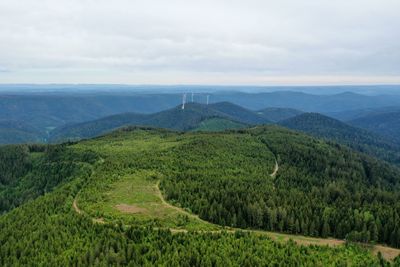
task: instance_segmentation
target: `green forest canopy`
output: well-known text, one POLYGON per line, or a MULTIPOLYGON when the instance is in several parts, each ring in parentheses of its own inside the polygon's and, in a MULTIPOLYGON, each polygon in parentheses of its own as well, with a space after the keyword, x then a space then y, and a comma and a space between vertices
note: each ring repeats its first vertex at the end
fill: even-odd
MULTIPOLYGON (((187 266, 214 265, 252 266, 278 263, 286 265, 351 265, 378 266, 381 260, 358 246, 349 245, 332 248, 313 246, 307 247, 273 241, 269 238, 248 233, 210 232, 171 233, 168 229, 171 221, 151 218, 135 221, 135 214, 127 216, 100 207, 98 203, 107 203, 107 192, 114 189, 117 183, 141 170, 153 173, 149 180, 161 180, 161 190, 168 201, 198 215, 202 219, 224 226, 275 231, 313 236, 346 238, 355 241, 384 243, 399 248, 400 235, 399 173, 396 167, 352 151, 348 148, 273 126, 220 133, 178 133, 162 130, 130 128, 84 142, 52 146, 15 146, 2 148, 0 152, 2 173, 0 198, 3 212, 13 209, 0 217, 0 265, 94 265, 98 264, 187 266), (76 196, 83 214, 79 215, 72 207, 76 196), (276 176, 270 176, 277 160, 280 169, 276 176), (93 223, 92 218, 103 218, 105 223, 93 223), (32 186, 38 189, 32 194, 28 192, 32 186)), ((190 220, 184 221, 177 226, 185 229, 185 223, 192 224, 190 220)), ((199 224, 197 230, 209 226, 199 224)))

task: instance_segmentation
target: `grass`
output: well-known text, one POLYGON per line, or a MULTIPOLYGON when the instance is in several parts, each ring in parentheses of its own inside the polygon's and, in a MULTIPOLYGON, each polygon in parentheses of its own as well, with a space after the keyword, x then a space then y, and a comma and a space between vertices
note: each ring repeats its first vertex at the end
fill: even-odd
POLYGON ((186 215, 185 212, 175 209, 163 203, 159 196, 156 177, 160 177, 160 174, 153 171, 145 170, 141 170, 133 174, 124 176, 118 181, 111 185, 111 190, 105 192, 104 202, 98 203, 98 209, 103 214, 105 221, 114 218, 122 219, 127 224, 135 224, 152 223, 156 226, 161 227, 192 230, 208 230, 217 229, 216 226, 204 222, 200 220, 186 215))
POLYGON ((150 134, 141 130, 127 133, 123 139, 115 138, 111 139, 103 138, 83 142, 76 145, 76 149, 93 149, 103 157, 103 163, 96 168, 90 183, 83 188, 78 197, 78 206, 95 219, 99 219, 105 222, 115 222, 120 221, 127 225, 151 225, 155 227, 191 230, 215 230, 221 227, 203 221, 193 216, 189 216, 186 211, 174 208, 162 201, 157 184, 162 177, 161 172, 144 168, 131 167, 130 164, 146 165, 145 154, 159 154, 167 149, 182 143, 176 136, 161 136, 157 134, 150 134))

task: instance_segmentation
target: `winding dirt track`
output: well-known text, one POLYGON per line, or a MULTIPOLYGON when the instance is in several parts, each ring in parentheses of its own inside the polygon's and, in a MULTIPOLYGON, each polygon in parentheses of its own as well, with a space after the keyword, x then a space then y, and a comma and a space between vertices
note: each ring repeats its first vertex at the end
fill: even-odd
MULTIPOLYGON (((155 186, 157 194, 163 204, 169 208, 173 209, 179 212, 188 216, 188 217, 200 220, 206 223, 210 223, 208 222, 203 220, 197 215, 191 213, 179 207, 175 206, 172 205, 165 200, 159 187, 160 181, 159 179, 156 184, 155 186)), ((275 163, 274 170, 270 175, 272 178, 276 177, 279 167, 277 160, 275 158, 275 163)), ((240 229, 235 229, 238 230, 240 229)))
POLYGON ((73 202, 73 207, 75 211, 79 214, 84 214, 82 212, 77 205, 77 201, 76 196, 73 202))
MULTIPOLYGON (((232 228, 228 227, 220 230, 199 230, 194 232, 203 233, 220 233, 224 232, 231 233, 235 233, 236 231, 240 231, 252 233, 258 235, 265 235, 276 241, 287 241, 290 239, 294 240, 297 244, 302 245, 334 246, 343 245, 345 241, 336 239, 328 238, 317 238, 284 234, 280 233, 270 232, 259 230, 253 230, 236 228, 232 228)), ((374 245, 372 251, 375 255, 379 252, 381 252, 383 257, 387 260, 392 260, 400 254, 400 250, 395 248, 388 247, 381 245, 374 245)), ((159 180, 155 186, 157 190, 157 194, 164 205, 188 216, 195 219, 200 220, 206 223, 210 223, 199 218, 198 215, 192 214, 179 207, 174 206, 168 203, 164 198, 159 188, 159 180)), ((72 205, 76 213, 83 216, 84 212, 78 208, 76 196, 72 205)), ((190 231, 184 229, 168 228, 173 233, 186 233, 190 231)), ((92 218, 93 223, 104 224, 108 223, 101 218, 92 218)), ((157 230, 159 228, 153 228, 157 230)))
POLYGON ((173 209, 191 218, 192 218, 203 221, 204 222, 209 223, 199 218, 199 216, 191 213, 179 207, 169 204, 164 198, 160 189, 159 188, 160 181, 158 181, 155 186, 157 195, 160 199, 163 204, 164 205, 169 208, 173 209))
POLYGON ((273 173, 270 174, 270 176, 274 178, 274 176, 275 178, 279 169, 279 166, 277 161, 275 158, 275 165, 273 173))

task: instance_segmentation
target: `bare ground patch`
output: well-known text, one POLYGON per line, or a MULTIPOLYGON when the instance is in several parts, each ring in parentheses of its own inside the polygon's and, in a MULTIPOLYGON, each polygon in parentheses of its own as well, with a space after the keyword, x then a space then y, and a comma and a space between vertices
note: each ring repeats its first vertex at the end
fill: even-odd
POLYGON ((381 245, 375 245, 373 250, 374 254, 378 254, 378 252, 381 252, 382 256, 386 259, 389 260, 393 260, 398 256, 400 256, 400 249, 399 249, 388 247, 381 245))
POLYGON ((73 202, 73 207, 75 211, 79 214, 82 214, 82 211, 78 208, 77 203, 76 197, 73 202))
POLYGON ((121 212, 126 213, 136 214, 137 213, 145 213, 147 210, 144 208, 139 207, 134 205, 120 204, 116 205, 115 208, 121 212))

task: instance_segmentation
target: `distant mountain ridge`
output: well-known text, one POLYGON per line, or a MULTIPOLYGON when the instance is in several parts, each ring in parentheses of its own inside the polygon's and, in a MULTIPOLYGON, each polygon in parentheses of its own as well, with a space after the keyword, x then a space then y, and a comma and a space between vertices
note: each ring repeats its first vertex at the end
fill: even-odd
POLYGON ((400 112, 400 106, 389 106, 385 107, 373 108, 361 109, 357 109, 347 110, 336 112, 330 112, 326 113, 326 115, 345 122, 355 120, 366 116, 375 115, 394 112, 400 112))
POLYGON ((257 111, 257 115, 258 114, 271 121, 276 122, 291 118, 304 113, 304 112, 299 110, 288 108, 279 108, 269 107, 271 108, 267 108, 257 111))
MULTIPOLYGON (((187 103, 183 110, 180 104, 174 108, 152 114, 124 113, 106 117, 97 120, 69 125, 59 128, 53 131, 50 138, 51 141, 60 141, 62 140, 87 138, 92 137, 106 133, 120 127, 131 125, 151 126, 171 129, 183 131, 193 130, 201 126, 200 123, 208 119, 215 118, 219 118, 231 121, 236 123, 230 125, 241 128, 246 125, 267 123, 271 122, 254 112, 230 103, 223 102, 208 105, 196 103, 187 103)), ((202 130, 205 130, 204 124, 202 130)))
MULTIPOLYGON (((60 129, 65 126, 100 119, 105 117, 123 113, 152 114, 174 108, 181 103, 183 87, 176 87, 177 90, 166 93, 160 93, 159 87, 151 87, 149 91, 130 91, 123 85, 120 91, 107 90, 107 85, 99 86, 103 89, 98 91, 96 86, 83 86, 84 91, 72 90, 73 86, 57 86, 61 91, 41 91, 18 93, 0 92, 0 121, 12 121, 17 123, 15 127, 0 127, 0 143, 46 142, 50 131, 56 128, 60 129), (38 131, 22 131, 18 125, 28 125, 38 131)), ((299 115, 295 110, 320 113, 347 121, 366 115, 365 111, 381 109, 388 107, 400 107, 400 95, 364 95, 348 92, 334 93, 335 89, 329 94, 310 94, 295 90, 291 91, 291 87, 280 88, 281 91, 269 92, 249 92, 227 91, 228 87, 224 87, 224 91, 219 91, 210 87, 203 87, 204 92, 194 93, 194 101, 201 103, 206 103, 206 95, 210 96, 210 107, 217 103, 213 111, 219 111, 218 105, 230 105, 226 103, 237 104, 248 111, 240 111, 240 120, 252 124, 260 124, 266 121, 275 122, 299 115), (211 91, 205 92, 207 88, 211 91)), ((235 113, 230 113, 229 107, 223 107, 224 116, 235 117, 235 113)), ((222 123, 226 126, 230 123, 222 123)), ((342 87, 341 91, 347 87, 342 87)))
POLYGON ((390 106, 400 106, 400 95, 374 95, 376 96, 365 95, 349 92, 330 95, 316 95, 290 91, 280 91, 278 92, 249 94, 243 93, 213 95, 213 101, 227 101, 250 109, 257 110, 269 107, 276 107, 297 109, 308 112, 316 112, 320 113, 337 112, 345 110, 375 108, 390 106))
MULTIPOLYGON (((160 91, 160 86, 149 87, 145 90, 140 91, 140 87, 104 85, 99 86, 93 85, 74 86, 70 85, 54 85, 57 90, 47 91, 54 87, 43 85, 43 90, 38 86, 20 85, 10 86, 10 90, 6 91, 7 85, 3 85, 0 95, 0 121, 8 120, 30 125, 45 134, 36 135, 38 140, 46 139, 48 130, 67 125, 99 119, 108 116, 124 113, 141 113, 150 114, 173 108, 181 103, 182 93, 186 90, 183 86, 171 87, 165 87, 177 89, 164 93, 160 91), (12 94, 13 90, 22 90, 25 87, 28 91, 16 91, 12 94), (34 91, 29 92, 30 87, 34 88, 34 91), (130 87, 136 90, 130 91, 130 87)), ((206 96, 210 95, 210 104, 222 102, 229 102, 252 111, 268 108, 282 108, 295 109, 307 112, 316 112, 329 115, 348 110, 365 110, 393 106, 400 106, 400 95, 364 95, 346 92, 338 93, 348 87, 342 87, 338 91, 333 88, 317 87, 307 93, 301 92, 294 87, 286 87, 276 88, 277 91, 262 92, 258 90, 245 92, 231 91, 242 87, 234 87, 228 92, 229 87, 224 87, 224 92, 210 86, 200 87, 202 91, 194 94, 194 101, 201 103, 206 103, 206 96), (329 94, 315 94, 317 89, 326 90, 329 94)), ((7 136, 8 143, 18 143, 33 140, 26 136, 26 132, 22 132, 17 128, 2 128, 2 136, 7 136)), ((282 116, 285 112, 280 110, 281 114, 264 118, 274 122, 288 118, 282 116)), ((259 123, 264 121, 258 118, 251 123, 259 123)), ((363 88, 372 90, 372 87, 359 87, 357 93, 363 88)))
POLYGON ((19 121, 9 120, 0 120, 0 144, 26 143, 33 143, 44 142, 47 135, 46 132, 31 125, 27 123, 19 121))
POLYGON ((243 122, 249 124, 260 124, 269 122, 271 121, 267 119, 256 112, 253 111, 232 103, 228 102, 224 101, 226 102, 221 102, 208 105, 210 106, 208 107, 223 114, 223 116, 230 117, 234 120, 241 122, 243 122))

